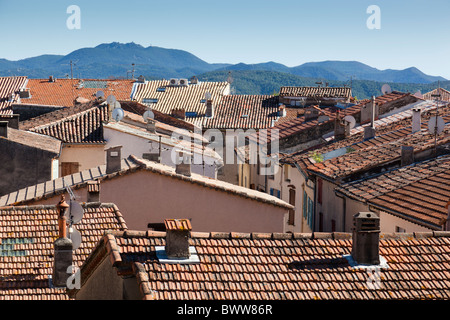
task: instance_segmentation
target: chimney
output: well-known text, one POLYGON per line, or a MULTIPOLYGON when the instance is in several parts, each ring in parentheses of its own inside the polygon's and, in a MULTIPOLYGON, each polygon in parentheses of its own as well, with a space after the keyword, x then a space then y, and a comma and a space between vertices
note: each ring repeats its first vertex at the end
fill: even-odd
POLYGON ((375 128, 374 128, 370 126, 366 126, 368 127, 364 127, 364 140, 368 140, 374 138, 375 136, 375 128))
POLYGON ((278 108, 278 116, 281 117, 286 117, 287 114, 285 105, 284 104, 280 104, 278 108))
POLYGON ((178 118, 184 120, 186 119, 186 114, 185 109, 172 109, 172 113, 171 111, 173 117, 178 118))
POLYGON ((49 82, 55 82, 56 80, 53 76, 49 76, 49 82))
POLYGON ((165 249, 167 257, 172 258, 190 258, 189 243, 190 233, 192 229, 189 219, 165 219, 164 222, 166 230, 166 240, 165 249))
POLYGON ((374 128, 374 124, 376 115, 376 109, 375 96, 372 96, 371 105, 371 127, 374 128))
POLYGON ((372 212, 360 212, 354 215, 354 219, 352 254, 352 258, 359 264, 372 265, 376 265, 380 264, 379 249, 380 221, 378 215, 372 212))
POLYGON ((420 131, 421 131, 421 109, 419 108, 413 108, 412 111, 412 133, 414 133, 420 131))
POLYGON ((152 133, 156 133, 156 121, 153 119, 148 118, 147 121, 146 128, 148 132, 152 133))
POLYGON ((176 173, 179 174, 190 177, 191 175, 191 153, 182 150, 177 152, 178 158, 177 156, 176 169, 176 173))
POLYGON ((68 279, 70 275, 67 271, 68 267, 73 265, 73 258, 72 254, 73 246, 72 242, 67 236, 67 219, 65 215, 67 210, 68 210, 69 206, 65 201, 64 195, 62 195, 61 200, 56 206, 58 214, 58 230, 59 234, 58 238, 54 243, 54 261, 52 281, 55 287, 66 287, 68 279))
POLYGON ((214 116, 215 106, 214 108, 213 101, 210 99, 209 98, 206 102, 206 111, 205 116, 209 118, 213 118, 214 116))
POLYGON ((338 114, 338 116, 335 120, 335 130, 334 135, 336 140, 344 139, 350 136, 350 123, 345 120, 341 119, 338 114))
POLYGON ((89 203, 94 202, 100 202, 100 181, 96 180, 94 181, 89 181, 87 184, 87 201, 85 201, 89 203))
POLYGON ((401 167, 406 166, 411 164, 414 163, 414 147, 410 146, 402 146, 401 149, 401 167))
POLYGON ((121 150, 122 146, 114 146, 107 149, 106 150, 106 173, 108 174, 116 172, 121 170, 121 150))

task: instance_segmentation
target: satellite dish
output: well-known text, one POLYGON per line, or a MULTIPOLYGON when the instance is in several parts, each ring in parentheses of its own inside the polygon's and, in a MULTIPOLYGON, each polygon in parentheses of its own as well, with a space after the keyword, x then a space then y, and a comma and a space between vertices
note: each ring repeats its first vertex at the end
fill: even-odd
POLYGON ((117 122, 121 121, 124 117, 124 113, 123 109, 119 108, 115 108, 112 112, 112 118, 117 122))
POLYGON ((121 104, 117 101, 115 101, 112 103, 113 109, 117 109, 121 108, 121 104))
POLYGON ((205 98, 206 100, 210 100, 212 96, 210 92, 206 92, 205 94, 205 98))
POLYGON ((154 113, 150 110, 146 110, 148 111, 145 111, 143 115, 144 121, 146 121, 147 123, 148 119, 154 119, 154 113))
POLYGON ((384 84, 381 89, 382 94, 385 95, 383 94, 388 94, 392 93, 392 89, 391 88, 388 84, 384 84))
POLYGON ((321 123, 326 122, 330 120, 329 116, 323 115, 321 116, 319 116, 318 121, 318 123, 321 123))
POLYGON ((104 98, 105 96, 104 92, 102 91, 97 91, 96 93, 96 97, 99 98, 104 98))
POLYGON ((72 242, 72 246, 73 246, 72 250, 75 250, 79 248, 81 244, 82 239, 81 234, 79 231, 72 226, 72 227, 69 228, 69 237, 72 242))
POLYGON ((79 222, 83 217, 84 213, 84 210, 80 203, 72 201, 70 201, 70 205, 65 215, 70 224, 75 224, 79 222))
POLYGON ((356 123, 356 121, 354 117, 349 115, 347 116, 346 117, 345 115, 344 120, 350 123, 350 129, 353 129, 355 127, 356 123))
POLYGON ((431 134, 439 134, 444 130, 445 126, 445 122, 442 117, 438 116, 433 116, 429 119, 428 126, 428 132, 431 134))
POLYGON ((116 99, 114 95, 109 95, 111 96, 108 96, 106 100, 109 105, 111 105, 116 102, 116 99))
POLYGON ((423 99, 423 95, 422 95, 420 90, 418 91, 413 95, 417 98, 422 99, 423 99))

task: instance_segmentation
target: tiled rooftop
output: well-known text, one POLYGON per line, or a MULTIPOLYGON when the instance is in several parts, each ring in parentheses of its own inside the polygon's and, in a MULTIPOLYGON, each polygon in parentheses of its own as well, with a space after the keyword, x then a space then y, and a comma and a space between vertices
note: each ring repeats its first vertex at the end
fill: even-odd
MULTIPOLYGON (((51 137, 44 135, 32 132, 21 130, 14 129, 9 127, 8 130, 8 135, 7 140, 20 144, 31 147, 47 151, 56 154, 54 155, 59 155, 61 148, 61 141, 51 137)), ((6 138, 0 137, 1 140, 6 138)))
MULTIPOLYGON (((20 207, 0 207, 0 300, 12 299, 17 300, 25 299, 64 300, 70 299, 64 290, 50 287, 49 275, 53 274, 53 261, 54 249, 53 244, 58 236, 58 213, 55 206, 24 206, 20 207)), ((83 204, 84 212, 83 219, 74 227, 82 234, 82 241, 80 247, 74 251, 73 259, 76 266, 80 267, 106 231, 111 230, 123 231, 127 229, 121 214, 116 206, 112 204, 83 204)))
POLYGON ((450 102, 450 92, 442 88, 438 88, 424 94, 423 93, 423 98, 429 100, 436 100, 450 102), (440 97, 436 96, 433 95, 440 95, 440 97))
POLYGON ((185 116, 188 122, 196 123, 202 120, 206 110, 205 95, 208 91, 211 95, 211 98, 214 104, 218 103, 224 95, 228 94, 230 86, 228 82, 200 82, 186 86, 170 86, 170 80, 157 80, 153 81, 149 81, 137 85, 133 95, 133 99, 143 104, 149 105, 152 109, 171 115, 173 109, 184 109, 187 113, 197 113, 197 117, 192 117, 188 114, 185 116))
MULTIPOLYGON (((435 140, 434 135, 428 133, 427 128, 429 119, 433 114, 432 110, 422 118, 422 131, 413 134, 404 129, 389 132, 385 135, 378 136, 372 139, 351 145, 352 149, 351 152, 342 155, 322 162, 313 164, 308 167, 309 171, 323 176, 333 180, 338 180, 356 173, 365 171, 375 167, 394 162, 399 160, 402 146, 414 146, 414 153, 418 153, 422 151, 433 149, 435 145, 435 140)), ((448 107, 441 108, 441 114, 446 124, 444 131, 438 135, 436 146, 447 145, 450 141, 450 111, 448 107)))
POLYGON ((220 102, 216 104, 213 118, 205 118, 203 122, 203 128, 226 129, 261 129, 271 127, 278 117, 278 97, 267 95, 226 95, 228 96, 223 96, 220 102))
MULTIPOLYGON (((138 282, 143 299, 154 300, 341 300, 450 299, 450 232, 403 234, 380 234, 380 255, 387 261, 387 268, 379 269, 379 287, 368 286, 372 275, 365 269, 351 267, 345 256, 350 254, 352 245, 351 234, 335 233, 294 234, 284 233, 273 234, 211 233, 191 233, 190 246, 195 246, 200 262, 195 264, 168 264, 159 262, 154 247, 165 245, 165 232, 146 231, 109 232, 104 236, 95 251, 100 255, 105 254, 109 256, 111 263, 121 271, 121 275, 135 275, 138 282)), ((82 269, 82 279, 88 279, 98 260, 87 260, 82 269)))
POLYGON ((20 99, 19 90, 23 88, 27 82, 27 77, 23 76, 18 77, 0 77, 0 115, 10 115, 13 113, 12 108, 12 104, 18 102, 20 99))
POLYGON ((135 80, 88 79, 57 79, 53 82, 50 82, 49 79, 29 79, 27 86, 30 90, 31 97, 26 99, 22 99, 21 103, 26 104, 71 107, 74 105, 74 100, 80 97, 89 100, 93 100, 97 91, 103 91, 106 97, 113 94, 117 100, 130 100, 133 87, 135 80))
POLYGON ((351 88, 345 87, 303 87, 285 86, 280 88, 280 96, 297 97, 338 97, 351 98, 351 88))
POLYGON ((445 207, 450 198, 450 156, 447 155, 426 161, 417 163, 370 178, 350 182, 337 187, 336 191, 348 197, 379 208, 381 210, 390 212, 410 221, 438 230, 442 229, 442 221, 447 218, 448 213, 445 207))
POLYGON ((72 107, 68 107, 50 112, 34 118, 19 123, 19 129, 26 130, 50 136, 60 140, 66 143, 104 143, 103 131, 102 126, 102 122, 108 120, 108 107, 106 103, 102 104, 97 101, 93 101, 86 103, 78 104, 72 107))

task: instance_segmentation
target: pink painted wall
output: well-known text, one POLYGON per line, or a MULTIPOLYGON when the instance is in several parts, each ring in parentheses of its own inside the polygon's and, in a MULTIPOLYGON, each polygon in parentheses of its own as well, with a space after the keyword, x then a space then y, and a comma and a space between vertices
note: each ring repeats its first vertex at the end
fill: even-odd
MULTIPOLYGON (((285 232, 285 221, 287 217, 288 209, 246 198, 229 193, 200 186, 196 184, 165 176, 147 171, 139 171, 121 177, 102 181, 101 188, 100 201, 106 203, 115 203, 123 215, 129 229, 136 230, 147 230, 148 223, 162 223, 165 218, 187 218, 191 219, 193 231, 216 232, 285 232)), ((86 202, 86 188, 74 191, 78 202, 86 202)), ((56 204, 61 197, 54 197, 35 204, 56 204)))

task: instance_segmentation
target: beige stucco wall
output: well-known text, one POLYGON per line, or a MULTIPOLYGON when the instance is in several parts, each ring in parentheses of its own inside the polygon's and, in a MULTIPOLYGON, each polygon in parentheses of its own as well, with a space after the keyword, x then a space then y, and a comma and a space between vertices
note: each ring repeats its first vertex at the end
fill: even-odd
MULTIPOLYGON (((98 144, 94 145, 89 145, 63 144, 61 155, 59 159, 59 166, 63 162, 77 162, 80 164, 79 171, 81 171, 96 167, 105 164, 105 145, 98 144)), ((59 172, 61 175, 61 167, 59 172)))
POLYGON ((113 267, 108 257, 101 262, 101 263, 80 289, 76 295, 76 300, 89 300, 93 299, 98 300, 122 300, 124 295, 123 288, 123 279, 117 275, 117 273, 113 267))
POLYGON ((380 226, 381 232, 386 233, 391 233, 396 232, 396 227, 400 227, 404 229, 406 233, 432 231, 432 229, 427 228, 395 216, 382 211, 379 212, 380 220, 380 226))
MULTIPOLYGON (((117 178, 102 181, 101 186, 100 202, 115 203, 123 215, 129 229, 142 230, 147 230, 148 223, 161 223, 168 218, 190 218, 194 231, 243 232, 285 232, 285 219, 288 209, 246 198, 228 192, 218 191, 192 183, 146 171, 139 171, 117 178)), ((74 190, 78 202, 86 201, 86 189, 74 190)), ((55 197, 42 201, 37 204, 55 204, 59 201, 59 197, 55 197)))

